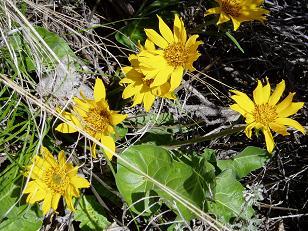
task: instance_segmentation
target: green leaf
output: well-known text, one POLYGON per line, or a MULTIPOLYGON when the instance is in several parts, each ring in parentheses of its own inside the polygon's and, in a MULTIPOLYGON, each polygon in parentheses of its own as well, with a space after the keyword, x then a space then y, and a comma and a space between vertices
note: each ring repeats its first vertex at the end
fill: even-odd
POLYGON ((242 152, 237 155, 231 160, 218 160, 217 163, 218 166, 222 171, 228 169, 232 169, 235 173, 238 179, 242 179, 241 178, 246 176, 253 171, 257 169, 262 167, 269 158, 269 156, 265 150, 257 147, 250 146, 245 148, 242 152))
POLYGON ((216 169, 215 171, 216 160, 215 151, 211 149, 205 149, 203 155, 201 156, 193 156, 192 163, 191 165, 199 178, 200 178, 200 184, 202 184, 202 188, 205 189, 204 192, 207 198, 212 198, 212 191, 215 185, 215 179, 216 175, 215 174, 216 169))
POLYGON ((110 224, 110 223, 104 215, 104 212, 101 207, 97 202, 94 196, 83 196, 79 202, 78 206, 77 204, 77 208, 74 219, 81 222, 79 226, 82 230, 86 231, 95 230, 103 230, 107 229, 110 224))
POLYGON ((14 207, 13 208, 7 216, 13 217, 17 216, 19 211, 18 210, 14 205, 21 192, 20 188, 18 185, 14 184, 15 180, 19 178, 19 169, 17 165, 13 164, 7 167, 7 168, 0 176, 0 205, 1 203, 0 210, 0 220, 6 217, 6 214, 8 210, 12 207, 14 207))
POLYGON ((19 230, 31 231, 37 230, 41 227, 43 218, 35 212, 35 205, 30 210, 28 205, 22 202, 16 203, 20 197, 21 191, 19 177, 20 179, 20 171, 18 166, 12 163, 6 170, 1 173, 0 178, 0 230, 6 230, 10 231, 19 230))
POLYGON ((55 33, 51 32, 46 29, 42 27, 35 27, 36 30, 46 43, 51 49, 58 57, 60 59, 64 58, 65 57, 70 57, 73 59, 72 60, 76 58, 76 55, 75 54, 69 46, 67 42, 62 38, 55 33))
POLYGON ((130 122, 135 124, 138 125, 145 125, 148 123, 152 123, 156 125, 156 126, 163 125, 173 124, 174 120, 173 115, 170 113, 166 113, 166 112, 158 114, 148 113, 141 116, 139 116, 130 119, 130 122))
POLYGON ((15 230, 24 231, 35 231, 39 230, 42 225, 42 222, 43 218, 38 216, 38 214, 32 209, 27 208, 27 205, 22 205, 24 206, 16 207, 19 211, 19 215, 15 217, 9 218, 0 223, 0 230, 11 231, 17 231, 15 230))
POLYGON ((225 33, 229 39, 233 42, 242 53, 245 53, 243 49, 238 42, 234 36, 229 32, 225 32, 225 33))
POLYGON ((156 0, 151 3, 152 4, 147 5, 145 8, 144 7, 140 13, 140 15, 152 15, 158 12, 159 12, 161 16, 163 12, 164 14, 168 7, 169 8, 174 10, 178 5, 179 4, 179 0, 168 0, 170 1, 162 0, 156 0))
POLYGON ((216 184, 214 196, 214 201, 209 204, 209 212, 212 213, 225 222, 230 222, 230 219, 234 217, 239 217, 245 219, 249 219, 255 213, 252 207, 245 203, 243 196, 244 187, 242 186, 240 182, 236 180, 235 176, 232 170, 228 169, 217 176, 216 180, 216 184))
POLYGON ((116 138, 115 136, 116 140, 117 140, 125 137, 128 131, 128 128, 124 126, 122 125, 124 124, 120 124, 116 126, 115 129, 115 134, 116 138))
MULTIPOLYGON (((170 189, 179 196, 197 206, 202 207, 205 196, 204 189, 200 181, 200 177, 196 173, 190 166, 181 162, 174 161, 171 157, 170 152, 163 148, 152 145, 137 145, 130 148, 120 155, 120 156, 133 165, 138 169, 170 189)), ((120 160, 118 160, 118 171, 116 175, 116 183, 119 190, 126 202, 130 205, 134 204, 132 210, 137 213, 146 212, 148 215, 157 210, 159 206, 151 207, 158 199, 152 198, 146 199, 147 196, 153 196, 157 195, 165 200, 163 201, 176 212, 179 212, 174 208, 177 207, 183 217, 188 220, 192 218, 193 216, 189 210, 180 203, 176 202, 170 194, 166 192, 146 177, 132 168, 127 166, 120 160), (134 202, 141 200, 138 204, 134 202)))
POLYGON ((134 20, 129 23, 128 26, 127 26, 123 28, 118 32, 115 35, 116 40, 123 45, 124 45, 130 48, 131 49, 135 50, 138 43, 138 41, 143 42, 145 39, 144 26, 145 28, 145 20, 141 20, 137 19, 139 20, 134 20))

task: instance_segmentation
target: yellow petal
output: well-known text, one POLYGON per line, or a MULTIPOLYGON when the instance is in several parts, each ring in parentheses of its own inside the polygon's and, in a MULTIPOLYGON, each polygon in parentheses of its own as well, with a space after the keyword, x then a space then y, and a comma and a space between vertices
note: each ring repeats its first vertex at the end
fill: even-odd
POLYGON ((236 31, 239 27, 241 23, 241 21, 237 18, 230 16, 232 17, 230 17, 233 23, 234 31, 236 31))
POLYGON ((112 137, 108 136, 102 136, 101 139, 102 145, 103 143, 105 153, 109 160, 111 160, 113 155, 114 155, 115 151, 115 143, 112 137))
POLYGON ((122 122, 127 116, 128 115, 118 114, 112 114, 111 119, 112 126, 113 124, 114 126, 122 122))
POLYGON ((171 74, 170 85, 170 91, 174 91, 181 83, 182 82, 183 74, 184 70, 182 66, 177 67, 171 74))
POLYGON ((88 180, 84 179, 85 178, 78 176, 74 176, 76 177, 72 177, 70 180, 72 185, 76 188, 86 188, 90 187, 90 182, 89 184, 88 180))
POLYGON ((280 112, 279 111, 278 117, 287 117, 296 113, 304 106, 304 103, 302 102, 298 102, 294 103, 290 103, 292 104, 286 108, 280 112))
POLYGON ((44 215, 47 214, 51 207, 52 199, 53 196, 51 192, 46 192, 46 194, 45 198, 43 202, 42 209, 44 215))
POLYGON ((216 8, 211 8, 207 10, 204 16, 215 14, 220 14, 221 12, 221 8, 219 7, 214 7, 216 8))
POLYGON ((191 46, 195 45, 197 38, 198 40, 199 35, 192 35, 194 36, 190 36, 185 45, 185 48, 189 49, 191 46))
POLYGON ((65 198, 65 201, 67 206, 69 210, 74 211, 75 211, 74 206, 72 201, 72 197, 69 195, 67 195, 63 198, 65 198))
POLYGON ((295 94, 296 93, 289 93, 289 94, 283 101, 278 104, 277 105, 276 111, 278 114, 289 107, 292 103, 293 98, 295 94))
POLYGON ((164 49, 168 46, 168 42, 161 36, 155 31, 152 29, 145 29, 145 32, 148 38, 159 47, 163 49, 164 49))
POLYGON ((43 161, 46 160, 49 165, 54 167, 58 165, 58 164, 53 156, 46 147, 42 146, 41 145, 40 153, 43 157, 44 158, 43 161))
MULTIPOLYGON (((74 105, 73 109, 76 113, 82 117, 86 117, 87 116, 87 112, 88 112, 91 106, 91 105, 87 103, 87 102, 76 97, 75 96, 73 100, 75 103, 75 107, 74 105)), ((64 112, 62 115, 64 116, 69 114, 70 113, 64 112)))
POLYGON ((231 107, 230 108, 235 111, 239 113, 244 116, 248 113, 246 110, 239 106, 241 105, 237 104, 233 104, 229 106, 231 107))
POLYGON ((54 193, 52 198, 51 207, 54 209, 52 210, 56 210, 58 207, 59 201, 61 197, 61 194, 57 193, 54 193))
POLYGON ((258 105, 260 105, 264 103, 263 98, 263 86, 260 80, 258 80, 258 82, 257 86, 253 92, 253 94, 254 102, 258 105))
POLYGON ((264 105, 266 103, 268 103, 270 97, 271 89, 267 76, 266 78, 267 84, 263 87, 263 91, 262 98, 263 96, 263 101, 264 105))
POLYGON ((287 128, 283 125, 273 122, 269 124, 270 128, 275 132, 284 136, 289 135, 288 131, 287 133, 287 128))
POLYGON ((288 118, 277 118, 275 121, 276 123, 289 126, 295 128, 295 129, 300 131, 301 133, 305 134, 305 128, 298 122, 292 119, 288 118))
POLYGON ((264 133, 265 139, 267 150, 270 153, 272 153, 273 149, 274 149, 275 145, 273 138, 273 137, 270 130, 267 127, 266 129, 262 129, 263 133, 264 133))
POLYGON ((91 144, 91 148, 90 146, 91 150, 91 153, 93 158, 96 158, 97 157, 96 152, 96 143, 91 144))
POLYGON ((246 119, 245 120, 246 124, 250 124, 256 121, 255 120, 255 119, 253 114, 248 113, 245 115, 246 119))
POLYGON ((285 89, 285 81, 283 80, 278 84, 277 85, 273 93, 270 97, 268 102, 270 106, 271 105, 276 105, 277 103, 280 99, 285 89))
POLYGON ((217 23, 217 25, 224 23, 230 20, 230 17, 223 12, 221 12, 219 19, 217 23))
MULTIPOLYGON (((73 133, 77 131, 77 129, 65 123, 62 123, 58 125, 55 130, 60 132, 63 133, 73 133)), ((81 125, 79 121, 76 116, 75 116, 71 113, 63 112, 62 116, 67 120, 72 123, 76 125, 77 127, 81 127, 81 125)))
POLYGON ((29 181, 26 185, 25 189, 23 190, 23 194, 31 193, 32 192, 38 189, 38 186, 35 181, 29 181))
POLYGON ((250 124, 246 126, 245 131, 244 131, 246 135, 250 140, 252 135, 252 130, 255 126, 257 124, 253 122, 253 123, 250 124))
POLYGON ((66 161, 65 154, 63 150, 61 150, 58 155, 58 159, 59 165, 64 167, 66 165, 66 161))
POLYGON ((155 100, 155 96, 152 94, 150 93, 152 92, 148 92, 146 93, 145 94, 143 100, 144 107, 146 112, 149 112, 155 100))
POLYGON ((173 34, 171 30, 162 19, 160 16, 157 16, 159 20, 159 29, 161 34, 168 43, 173 43, 174 41, 173 34))
POLYGON ((153 42, 148 39, 145 41, 145 46, 144 46, 147 50, 152 51, 156 50, 155 49, 155 46, 153 42))
POLYGON ((68 176, 71 177, 71 178, 76 176, 78 172, 78 168, 80 167, 76 166, 75 167, 70 163, 68 164, 66 165, 68 166, 66 166, 68 170, 68 176))
MULTIPOLYGON (((51 164, 50 161, 46 161, 46 160, 38 156, 35 156, 34 159, 34 167, 32 173, 36 174, 41 172, 42 169, 43 171, 52 167, 53 166, 55 166, 56 162, 51 160, 51 164)), ((40 150, 40 154, 43 155, 48 155, 44 153, 44 151, 40 150)), ((29 168, 30 170, 32 167, 32 165, 30 165, 29 168)), ((51 153, 50 155, 52 156, 51 153)), ((31 176, 33 179, 32 175, 31 176)))
POLYGON ((135 95, 132 107, 136 106, 137 105, 142 103, 144 97, 144 93, 139 93, 141 94, 135 95))
POLYGON ((235 90, 231 90, 231 92, 237 94, 230 97, 239 105, 239 106, 247 111, 247 112, 252 114, 254 111, 255 107, 253 102, 245 93, 235 90))
POLYGON ((31 204, 35 204, 33 203, 38 202, 44 199, 45 197, 45 192, 38 189, 37 189, 33 191, 28 195, 27 199, 27 203, 31 204))
POLYGON ((134 85, 130 84, 132 85, 128 85, 124 90, 122 94, 122 98, 125 99, 129 98, 131 97, 137 93, 135 89, 134 85))
POLYGON ((105 99, 106 95, 106 90, 102 80, 98 78, 96 78, 94 89, 94 96, 95 102, 97 102, 103 99, 105 99))
POLYGON ((174 41, 176 42, 180 42, 185 43, 187 39, 186 31, 184 25, 183 21, 180 19, 178 15, 175 15, 173 31, 174 35, 174 41))
POLYGON ((170 76, 171 72, 170 70, 163 70, 159 72, 155 78, 153 82, 150 86, 152 87, 159 86, 165 84, 168 80, 170 76))

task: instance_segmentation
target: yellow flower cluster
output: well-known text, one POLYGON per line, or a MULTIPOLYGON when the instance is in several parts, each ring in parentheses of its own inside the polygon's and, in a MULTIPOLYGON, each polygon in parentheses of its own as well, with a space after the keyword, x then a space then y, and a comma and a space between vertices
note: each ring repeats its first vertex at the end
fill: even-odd
POLYGON ((127 85, 123 93, 123 98, 125 99, 133 97, 133 106, 139 104, 143 104, 146 111, 149 111, 156 97, 175 99, 174 91, 181 83, 183 76, 186 71, 194 71, 193 62, 197 60, 200 55, 197 50, 199 45, 203 43, 197 40, 199 35, 194 35, 188 38, 183 22, 176 14, 172 31, 158 15, 160 34, 152 29, 145 29, 147 39, 144 46, 140 46, 140 50, 138 54, 129 55, 129 60, 132 66, 124 67, 123 70, 126 76, 119 83, 127 85))
MULTIPOLYGON (((182 19, 175 15, 172 31, 158 15, 160 34, 152 29, 144 29, 147 37, 144 46, 139 45, 139 53, 131 54, 128 59, 131 65, 123 68, 125 76, 119 83, 126 86, 121 97, 125 99, 133 97, 133 106, 143 104, 145 111, 149 111, 157 97, 175 99, 174 91, 180 86, 184 74, 188 71, 194 71, 193 63, 197 60, 200 55, 197 49, 203 42, 197 41, 198 35, 188 37, 182 19)), ((288 118, 304 106, 304 102, 293 102, 294 93, 290 93, 285 99, 279 102, 285 89, 285 81, 281 80, 271 95, 271 88, 268 80, 264 87, 259 79, 256 88, 253 92, 253 101, 245 93, 235 90, 231 91, 234 95, 230 96, 236 103, 229 107, 244 116, 246 124, 245 133, 251 139, 253 129, 261 130, 264 135, 267 149, 270 154, 273 150, 275 145, 272 133, 273 131, 284 136, 289 134, 286 126, 290 126, 305 134, 305 128, 295 120, 288 118)), ((77 175, 79 169, 66 161, 64 150, 60 152, 56 160, 46 147, 41 147, 40 156, 33 157, 33 164, 26 167, 25 175, 31 179, 26 185, 23 193, 27 195, 27 203, 32 204, 36 202, 43 201, 42 209, 44 214, 48 213, 50 209, 57 210, 60 198, 63 197, 68 208, 73 211, 74 206, 71 198, 80 196, 79 189, 90 187, 90 183, 82 177, 77 175)), ((72 110, 68 112, 57 109, 67 121, 58 125, 55 129, 62 133, 74 133, 81 130, 101 142, 107 158, 111 159, 115 152, 115 126, 122 122, 127 116, 110 109, 106 97, 106 90, 102 80, 96 79, 94 87, 93 99, 87 98, 81 92, 81 97, 74 97, 72 110)), ((263 22, 268 11, 260 7, 264 0, 216 0, 220 6, 208 10, 205 15, 220 14, 218 24, 232 20, 236 31, 242 22, 256 20, 263 22)), ((96 142, 91 145, 92 156, 96 158, 96 142)))

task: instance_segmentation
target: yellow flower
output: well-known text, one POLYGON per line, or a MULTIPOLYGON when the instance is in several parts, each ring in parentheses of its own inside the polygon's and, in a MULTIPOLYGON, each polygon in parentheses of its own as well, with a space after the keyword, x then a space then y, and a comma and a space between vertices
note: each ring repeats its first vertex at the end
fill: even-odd
POLYGON ((158 15, 159 23, 159 28, 161 35, 152 29, 145 29, 145 33, 150 41, 161 49, 155 49, 154 45, 149 49, 143 49, 138 55, 138 59, 140 62, 140 71, 146 76, 145 79, 153 79, 153 81, 150 85, 151 87, 160 86, 166 83, 170 80, 170 91, 175 90, 180 84, 185 71, 187 70, 194 71, 193 62, 197 60, 200 55, 197 50, 198 46, 203 42, 197 41, 198 35, 193 35, 187 39, 187 36, 183 21, 175 14, 173 33, 171 30, 162 19, 158 15))
MULTIPOLYGON (((134 101, 132 106, 143 103, 146 112, 148 112, 153 104, 156 97, 168 98, 173 99, 175 98, 170 90, 170 85, 168 82, 163 84, 159 86, 151 87, 151 83, 153 82, 153 79, 146 80, 145 77, 140 70, 139 63, 137 55, 130 55, 129 60, 132 66, 128 66, 123 68, 123 72, 127 75, 120 81, 120 84, 128 84, 124 90, 122 96, 125 99, 129 98, 134 96, 134 101)), ((151 49, 151 47, 154 47, 154 44, 147 39, 145 46, 147 49, 151 49)))
MULTIPOLYGON (((83 99, 76 98, 75 96, 73 100, 75 104, 73 107, 73 113, 63 112, 62 115, 69 121, 96 139, 101 141, 101 142, 106 148, 104 149, 105 153, 109 159, 111 159, 115 150, 115 142, 112 136, 115 132, 114 127, 125 119, 127 115, 118 114, 117 111, 110 110, 107 102, 105 98, 106 94, 105 87, 101 79, 96 79, 94 90, 94 100, 85 98, 83 95, 83 99)), ((60 123, 56 128, 57 131, 64 133, 73 133, 78 131, 75 128, 65 123, 60 123)), ((92 146, 92 155, 96 158, 96 145, 95 142, 92 146)))
POLYGON ((298 112, 297 111, 303 107, 304 103, 302 102, 292 102, 295 93, 291 93, 282 101, 278 103, 285 89, 285 81, 283 80, 277 85, 273 93, 271 95, 271 88, 267 78, 267 83, 264 87, 259 79, 258 84, 256 88, 253 92, 253 102, 245 93, 235 90, 231 91, 235 94, 231 98, 237 103, 230 106, 230 108, 242 114, 246 119, 245 121, 247 125, 245 132, 248 138, 251 138, 253 128, 257 129, 261 129, 265 137, 267 149, 270 154, 273 150, 275 145, 271 131, 272 130, 275 132, 284 136, 288 134, 286 126, 289 126, 294 128, 305 134, 305 129, 296 121, 286 117, 288 117, 298 112))
POLYGON ((266 18, 265 14, 269 14, 269 11, 260 7, 261 4, 263 4, 264 0, 215 0, 219 3, 219 7, 212 8, 208 10, 205 14, 205 16, 213 14, 220 14, 219 21, 218 19, 217 25, 227 22, 231 19, 234 27, 234 32, 238 29, 241 23, 245 21, 250 21, 257 20, 263 22, 266 18))
POLYGON ((28 182, 22 194, 29 194, 27 197, 26 202, 30 204, 43 200, 42 210, 45 215, 51 208, 55 211, 57 209, 60 198, 64 197, 67 206, 69 210, 74 211, 74 207, 72 201, 72 197, 80 197, 79 190, 81 188, 87 188, 91 185, 87 180, 77 175, 78 167, 74 167, 71 163, 66 162, 64 151, 60 151, 57 161, 47 149, 48 148, 42 147, 40 153, 42 157, 36 156, 33 159, 33 165, 27 166, 26 176, 29 176, 33 180, 28 182))

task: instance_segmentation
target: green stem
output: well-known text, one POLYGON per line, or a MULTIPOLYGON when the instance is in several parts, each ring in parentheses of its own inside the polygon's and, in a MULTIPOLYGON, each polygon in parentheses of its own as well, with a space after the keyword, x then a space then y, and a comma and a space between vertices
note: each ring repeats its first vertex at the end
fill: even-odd
POLYGON ((181 146, 188 145, 189 145, 202 142, 211 140, 222 137, 228 135, 243 131, 246 125, 238 125, 240 126, 232 127, 228 128, 217 133, 211 134, 206 136, 198 137, 189 140, 181 141, 176 141, 172 142, 168 145, 164 145, 162 146, 168 149, 174 149, 181 146))

